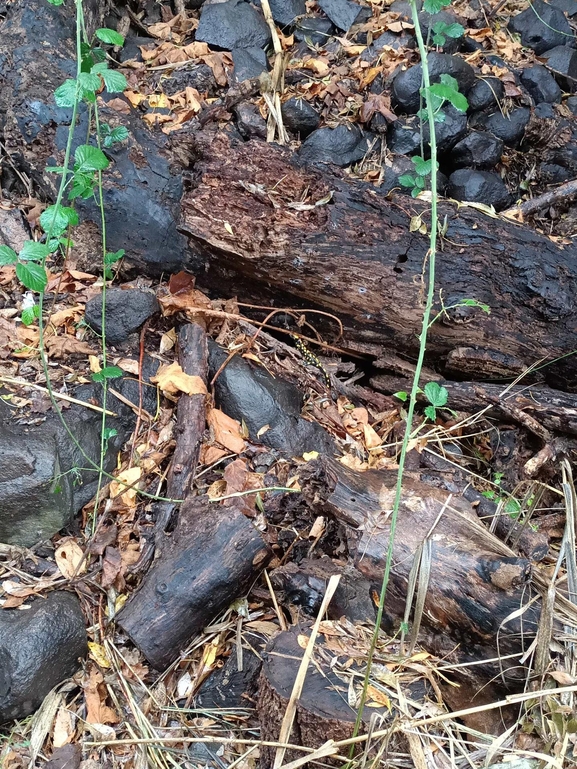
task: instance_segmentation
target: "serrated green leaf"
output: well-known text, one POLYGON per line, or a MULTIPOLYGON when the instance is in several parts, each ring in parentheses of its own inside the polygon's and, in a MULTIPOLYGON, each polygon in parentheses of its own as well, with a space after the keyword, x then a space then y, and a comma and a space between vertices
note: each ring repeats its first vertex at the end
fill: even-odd
POLYGON ((18 279, 27 289, 38 292, 43 292, 47 284, 47 278, 45 268, 40 264, 29 262, 24 263, 20 262, 16 265, 16 274, 18 279))
POLYGON ((26 262, 33 261, 41 261, 50 255, 52 252, 47 244, 40 243, 33 241, 26 241, 19 253, 19 259, 26 262))
POLYGON ((79 75, 78 81, 83 92, 84 97, 87 92, 95 92, 101 88, 101 82, 99 76, 90 72, 84 72, 79 75))
POLYGON ((405 391, 401 391, 394 393, 393 396, 397 398, 403 402, 406 402, 408 398, 408 393, 405 391))
POLYGON ((84 173, 94 171, 103 170, 108 167, 109 162, 104 153, 98 148, 91 145, 79 145, 75 152, 75 172, 84 173))
POLYGON ((457 23, 453 23, 449 24, 443 21, 438 21, 433 25, 432 29, 434 33, 438 34, 445 35, 452 38, 458 38, 462 36, 465 32, 464 28, 461 24, 457 23))
POLYGON ((40 307, 36 304, 31 307, 27 307, 22 311, 21 316, 21 320, 24 325, 27 326, 31 325, 40 315, 40 307))
POLYGON ((461 300, 458 304, 461 306, 471 306, 476 307, 480 309, 487 314, 490 314, 491 310, 490 311, 490 306, 477 300, 468 298, 461 300))
POLYGON ((81 98, 81 94, 76 79, 68 79, 54 91, 54 96, 57 106, 65 108, 73 107, 76 101, 81 98))
POLYGON ((504 507, 505 512, 510 515, 514 516, 518 516, 521 511, 521 505, 518 500, 514 498, 510 498, 506 503, 504 507))
POLYGON ((411 159, 415 167, 415 170, 419 176, 427 176, 431 173, 432 167, 432 160, 426 160, 419 156, 415 156, 411 158, 411 159))
POLYGON ((109 147, 116 143, 122 142, 129 138, 129 134, 128 129, 124 126, 118 126, 109 132, 104 139, 104 146, 109 147))
POLYGON ((430 94, 436 97, 449 102, 456 108, 462 112, 466 112, 468 108, 468 102, 465 96, 462 94, 451 85, 444 83, 438 83, 430 86, 430 94))
POLYGON ((107 28, 98 28, 95 33, 96 37, 106 44, 118 45, 120 46, 124 45, 124 38, 121 34, 114 30, 107 28))
POLYGON ((127 88, 127 80, 123 74, 115 70, 106 69, 99 73, 105 83, 106 89, 109 93, 122 92, 127 88))
POLYGON ((441 11, 446 6, 450 5, 451 0, 424 0, 423 9, 428 13, 432 15, 437 13, 441 11))
POLYGON ((45 172, 58 174, 62 174, 64 172, 64 168, 62 167, 45 167, 45 172))
POLYGON ((430 403, 434 406, 439 408, 445 406, 448 400, 448 393, 447 389, 436 382, 429 382, 424 387, 424 393, 430 403))
POLYGON ((432 421, 436 421, 436 416, 437 418, 435 406, 429 405, 424 410, 425 415, 432 421))
POLYGON ((0 245, 0 266, 4 266, 14 264, 17 262, 18 258, 17 254, 13 249, 6 245, 0 245))
POLYGON ((415 177, 409 174, 405 174, 401 176, 400 176, 398 181, 402 186, 407 187, 413 187, 415 184, 415 177))
POLYGON ((49 4, 53 5, 54 6, 60 6, 64 4, 64 0, 47 0, 49 4))
POLYGON ((72 207, 58 206, 54 205, 49 207, 40 215, 40 224, 44 231, 55 237, 57 237, 65 231, 70 226, 76 226, 79 220, 77 212, 72 207))

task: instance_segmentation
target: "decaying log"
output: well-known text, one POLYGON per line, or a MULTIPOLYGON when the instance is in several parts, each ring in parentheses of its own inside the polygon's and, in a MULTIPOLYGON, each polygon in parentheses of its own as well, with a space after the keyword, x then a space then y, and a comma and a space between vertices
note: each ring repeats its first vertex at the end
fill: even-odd
MULTIPOLYGON (((383 346, 409 357, 416 356, 422 313, 422 273, 429 237, 410 231, 411 216, 419 215, 429 223, 427 204, 399 196, 391 202, 369 185, 347 182, 340 175, 298 167, 298 160, 286 149, 256 141, 237 144, 221 133, 204 147, 204 157, 195 166, 193 179, 182 200, 182 231, 188 234, 193 251, 206 261, 207 271, 198 277, 202 284, 253 302, 315 307, 337 314, 346 326, 339 346, 354 350, 370 344, 376 355, 383 346)), ((490 315, 471 307, 451 310, 431 327, 427 347, 429 360, 442 369, 475 371, 482 378, 515 376, 540 359, 550 359, 573 351, 577 319, 577 249, 574 245, 560 246, 522 226, 468 208, 442 204, 439 216, 448 222, 437 267, 437 298, 441 289, 446 309, 463 299, 475 299, 491 306, 490 315), (472 351, 471 359, 465 362, 453 352, 463 346, 472 351)), ((546 380, 562 389, 577 387, 577 357, 569 356, 544 369, 546 380)))
MULTIPOLYGON (((432 486, 408 474, 405 478, 393 549, 393 561, 385 608, 385 621, 389 627, 395 626, 404 616, 409 574, 419 548, 427 539, 431 548, 430 573, 424 606, 421 640, 432 652, 440 655, 453 652, 457 646, 459 659, 488 660, 505 655, 517 655, 526 650, 535 634, 539 616, 539 602, 528 605, 532 596, 530 562, 517 556, 479 523, 472 507, 463 497, 432 486), (521 619, 512 617, 524 605, 526 609, 521 619)), ((378 592, 382 581, 389 540, 390 521, 396 476, 395 471, 372 471, 357 473, 331 460, 320 459, 305 464, 299 476, 303 493, 316 512, 330 514, 358 530, 351 532, 349 548, 355 555, 356 566, 378 592)), ((510 682, 523 676, 524 671, 515 667, 517 660, 508 670, 509 661, 503 662, 503 669, 510 682)), ((484 671, 488 676, 499 672, 499 664, 487 664, 484 671)))
POLYGON ((187 643, 224 609, 244 593, 268 560, 269 552, 259 532, 245 516, 232 506, 222 507, 211 503, 204 498, 188 498, 181 507, 178 523, 174 531, 163 538, 159 554, 140 586, 119 613, 118 622, 153 666, 158 669, 163 669, 175 660, 187 643))
MULTIPOLYGON (((298 700, 295 719, 289 742, 317 749, 330 738, 334 740, 346 739, 352 736, 357 713, 347 702, 348 681, 340 678, 329 666, 329 661, 336 653, 326 653, 322 634, 317 639, 317 648, 320 653, 315 655, 314 663, 309 666, 302 693, 298 700)), ((280 728, 304 652, 302 643, 310 634, 310 626, 304 624, 295 626, 279 634, 268 644, 264 657, 259 684, 258 714, 261 726, 261 738, 265 741, 278 741, 280 728)), ((275 748, 263 746, 261 750, 261 768, 268 769, 274 764, 275 748)), ((365 730, 372 714, 386 715, 386 708, 365 708, 363 718, 365 730)), ((302 753, 288 750, 284 757, 286 762, 300 758, 302 753)))

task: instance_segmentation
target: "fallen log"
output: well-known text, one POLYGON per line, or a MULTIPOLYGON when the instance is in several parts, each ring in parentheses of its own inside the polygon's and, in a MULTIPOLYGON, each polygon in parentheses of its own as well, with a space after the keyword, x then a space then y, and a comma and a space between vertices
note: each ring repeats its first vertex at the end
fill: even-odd
POLYGON ((154 668, 162 670, 175 661, 188 642, 237 598, 244 594, 268 560, 269 552, 260 533, 244 515, 232 506, 220 507, 203 498, 188 498, 181 507, 178 523, 174 531, 164 536, 156 560, 137 590, 118 614, 117 621, 154 668))
MULTIPOLYGON (((384 346, 408 358, 416 355, 422 314, 422 273, 429 237, 411 229, 411 218, 419 216, 428 227, 431 221, 426 203, 399 196, 390 201, 370 185, 343 180, 342 173, 303 168, 287 149, 256 141, 240 144, 222 134, 206 140, 182 203, 182 231, 189 236, 192 252, 207 263, 204 273, 198 275, 199 283, 253 303, 319 308, 337 314, 346 328, 338 346, 351 350, 366 350, 377 356, 384 346)), ((577 286, 577 248, 573 245, 561 246, 530 230, 497 217, 491 218, 471 208, 441 204, 439 216, 447 222, 437 268, 437 297, 442 288, 446 314, 431 327, 427 346, 428 358, 439 370, 466 371, 469 378, 499 378, 518 375, 534 362, 563 356, 574 350, 577 313, 574 298, 577 286), (474 299, 490 306, 490 315, 475 307, 452 307, 464 299, 474 299), (465 361, 454 352, 465 346, 471 353, 465 361)), ((577 358, 569 355, 543 369, 546 381, 562 389, 577 388, 577 358)))
MULTIPOLYGON (((420 642, 434 654, 476 663, 475 675, 485 675, 487 679, 501 675, 508 684, 518 683, 526 673, 517 660, 496 662, 498 657, 520 656, 534 638, 539 617, 539 601, 531 602, 531 562, 517 556, 479 523, 473 508, 463 497, 432 486, 407 473, 405 477, 393 548, 393 559, 384 613, 385 627, 395 628, 404 618, 410 572, 424 544, 430 548, 430 563, 420 562, 424 571, 430 570, 424 598, 420 642), (523 606, 522 617, 515 616, 523 606)), ((303 493, 314 513, 332 515, 350 527, 349 550, 354 555, 356 568, 370 581, 373 591, 380 592, 388 546, 396 476, 395 471, 368 471, 360 474, 327 458, 304 464, 298 476, 303 493)))

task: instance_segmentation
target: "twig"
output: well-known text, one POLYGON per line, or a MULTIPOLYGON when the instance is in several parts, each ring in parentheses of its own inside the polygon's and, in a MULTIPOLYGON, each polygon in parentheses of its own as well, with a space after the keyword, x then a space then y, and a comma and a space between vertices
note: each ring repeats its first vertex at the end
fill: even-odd
MULTIPOLYGON (((54 398, 85 407, 94 411, 105 414, 116 418, 117 414, 108 410, 104 410, 98 406, 75 398, 71 396, 53 391, 52 395, 54 398)), ((0 375, 0 382, 12 385, 16 385, 25 387, 29 387, 36 390, 44 392, 48 394, 49 392, 48 388, 42 386, 34 383, 27 382, 23 380, 3 375, 0 375)))
POLYGON ((518 206, 515 206, 501 213, 505 216, 515 215, 520 213, 523 216, 531 215, 556 203, 562 202, 576 195, 577 195, 577 180, 572 180, 563 184, 556 188, 524 202, 518 206))

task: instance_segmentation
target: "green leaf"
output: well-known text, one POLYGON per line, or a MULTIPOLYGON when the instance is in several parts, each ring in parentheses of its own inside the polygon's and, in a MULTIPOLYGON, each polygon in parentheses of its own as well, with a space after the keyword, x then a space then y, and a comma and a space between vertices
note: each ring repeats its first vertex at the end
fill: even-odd
POLYGON ((408 393, 405 391, 401 391, 394 393, 393 396, 397 398, 403 402, 406 402, 408 398, 408 393))
POLYGON ((41 261, 50 255, 52 252, 47 244, 40 243, 33 241, 26 241, 23 246, 23 247, 19 253, 19 259, 26 262, 33 261, 41 261))
POLYGON ((116 366, 110 366, 104 368, 100 371, 92 374, 92 380, 95 382, 102 382, 109 379, 115 379, 124 376, 123 370, 116 366))
POLYGON ((129 138, 129 134, 128 129, 124 126, 118 126, 110 131, 105 137, 103 142, 105 147, 109 147, 116 143, 122 142, 129 138))
POLYGON ((422 176, 418 176, 415 181, 415 187, 419 190, 424 190, 426 186, 426 181, 425 177, 422 176))
POLYGON ((448 393, 447 389, 436 382, 430 382, 425 385, 424 390, 425 395, 431 404, 436 407, 441 407, 445 406, 448 400, 448 393))
POLYGON ((416 198, 417 198, 421 191, 423 190, 418 189, 420 188, 415 186, 412 190, 411 193, 411 197, 416 198))
POLYGON ((95 92, 100 89, 101 85, 101 81, 99 77, 91 72, 84 72, 79 75, 78 81, 82 90, 84 96, 88 92, 95 92))
POLYGON ((405 174, 399 177, 399 184, 405 187, 414 187, 416 181, 415 177, 409 174, 405 174))
POLYGON ((491 314, 490 306, 479 301, 474 299, 462 299, 458 304, 458 306, 471 306, 476 307, 480 309, 487 314, 491 314))
POLYGON ((415 167, 415 170, 418 175, 423 177, 427 176, 431 173, 432 167, 432 160, 426 160, 419 156, 413 156, 411 159, 415 167))
POLYGON ((118 431, 116 428, 106 427, 103 431, 103 436, 105 440, 109 440, 109 439, 118 435, 118 431))
POLYGON ((96 37, 103 42, 108 44, 117 45, 121 46, 124 45, 124 37, 116 31, 108 28, 98 28, 95 33, 96 37))
POLYGON ((93 171, 103 170, 108 167, 109 162, 104 153, 98 148, 91 145, 79 145, 75 152, 75 172, 83 173, 93 171))
POLYGON ((433 36, 432 41, 434 45, 439 46, 444 46, 444 45, 446 41, 446 37, 441 33, 434 33, 433 36))
POLYGON ((489 490, 481 492, 481 495, 488 499, 493 500, 497 497, 495 492, 491 490, 489 490))
POLYGON ((109 265, 113 264, 121 260, 125 254, 125 249, 120 249, 115 252, 106 252, 104 259, 104 264, 109 265))
POLYGON ((458 23, 454 23, 448 24, 442 21, 439 21, 433 25, 433 32, 448 36, 455 39, 461 37, 465 31, 463 26, 458 23))
POLYGON ((505 512, 513 517, 518 517, 521 511, 521 506, 518 500, 514 498, 510 498, 506 503, 504 507, 505 512))
POLYGON ((40 215, 40 223, 44 231, 55 237, 61 234, 70 226, 76 226, 79 220, 77 212, 72 208, 59 205, 51 205, 40 215))
POLYGON ((441 11, 446 6, 450 5, 451 0, 424 0, 423 9, 428 13, 432 15, 437 13, 441 11))
POLYGON ((21 320, 24 325, 27 326, 31 325, 40 315, 40 307, 36 304, 31 307, 28 307, 23 310, 21 314, 21 320))
POLYGON ((45 167, 45 172, 53 173, 58 174, 63 174, 64 172, 64 167, 45 167))
POLYGON ((425 416, 426 415, 432 422, 436 421, 436 410, 434 406, 430 405, 424 409, 425 416))
POLYGON ((105 83, 106 89, 109 93, 122 92, 127 88, 127 80, 123 74, 115 70, 106 69, 99 73, 105 83))
POLYGON ((18 257, 16 253, 13 249, 6 245, 0 245, 0 266, 4 266, 13 264, 18 261, 18 257))
POLYGON ((443 100, 449 101, 458 111, 466 112, 468 108, 468 102, 465 96, 451 86, 443 83, 438 83, 431 86, 429 90, 431 95, 435 96, 443 100))
POLYGON ((47 284, 47 278, 45 269, 42 265, 31 262, 23 263, 19 262, 16 267, 16 274, 21 283, 28 289, 34 291, 43 292, 47 284))
POLYGON ((77 100, 81 100, 81 93, 76 80, 72 79, 68 79, 60 86, 55 90, 54 95, 57 106, 66 108, 73 107, 77 100))
POLYGON ((49 4, 51 4, 55 6, 60 6, 64 4, 64 0, 47 0, 49 4))

